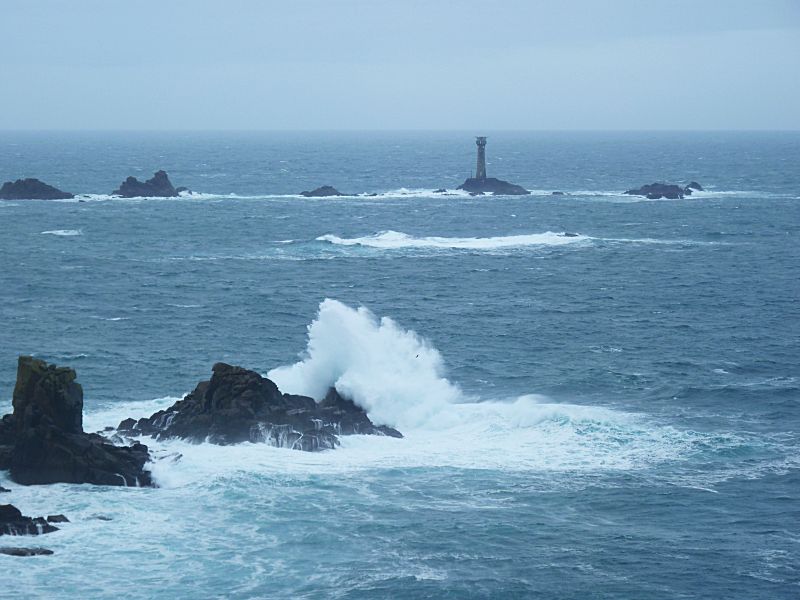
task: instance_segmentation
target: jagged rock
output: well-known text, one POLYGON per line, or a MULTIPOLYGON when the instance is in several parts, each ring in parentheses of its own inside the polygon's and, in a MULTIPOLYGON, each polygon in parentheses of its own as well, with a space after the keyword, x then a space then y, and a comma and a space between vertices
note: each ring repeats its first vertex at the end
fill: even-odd
POLYGON ((13 182, 9 181, 4 183, 0 189, 0 199, 7 200, 42 199, 70 199, 75 198, 73 194, 62 191, 39 180, 34 178, 27 178, 25 179, 19 179, 13 182))
POLYGON ((0 554, 12 556, 23 557, 46 555, 51 555, 55 553, 49 549, 38 547, 0 547, 0 554))
POLYGON ((83 394, 81 386, 75 382, 76 373, 73 369, 49 365, 43 361, 29 356, 19 356, 17 378, 13 394, 13 416, 18 434, 43 418, 49 419, 53 426, 67 433, 82 433, 83 394))
POLYGON ((150 473, 143 468, 150 458, 147 447, 138 443, 125 447, 115 446, 99 435, 84 433, 82 426, 83 394, 74 370, 50 365, 41 360, 21 355, 18 362, 17 382, 13 394, 13 414, 4 416, 0 424, 0 469, 8 469, 12 480, 23 485, 57 483, 90 483, 104 485, 152 485, 150 473))
POLYGON ((325 185, 310 191, 304 191, 300 193, 301 196, 308 197, 324 197, 343 196, 345 195, 333 187, 328 185, 325 185))
POLYGON ((447 189, 443 188, 440 188, 435 190, 431 193, 438 194, 443 194, 447 192, 447 189))
POLYGON ((495 195, 530 195, 529 191, 522 187, 499 179, 486 177, 487 178, 469 178, 460 186, 457 189, 466 191, 477 194, 482 194, 491 193, 495 195))
POLYGON ((0 487, 0 493, 9 493, 12 491, 8 489, 1 486, 0 487))
POLYGON ((569 232, 565 232, 561 235, 564 237, 579 237, 579 234, 577 233, 569 232))
POLYGON ((688 185, 684 187, 673 184, 655 183, 643 186, 639 188, 628 190, 624 193, 628 195, 638 195, 647 197, 649 199, 658 199, 662 198, 671 199, 682 199, 686 196, 691 195, 693 190, 703 191, 699 183, 693 181, 688 185))
POLYGON ((140 181, 134 177, 130 176, 121 184, 119 189, 116 190, 111 194, 127 198, 138 197, 177 197, 180 192, 171 183, 166 172, 162 170, 158 170, 152 178, 144 182, 140 181))
POLYGON ((272 381, 253 371, 218 362, 213 366, 211 380, 199 383, 195 390, 169 408, 142 419, 132 425, 130 419, 120 423, 119 431, 137 435, 148 435, 155 438, 180 438, 195 442, 207 442, 224 445, 245 442, 262 442, 275 446, 310 451, 335 448, 338 444, 338 435, 363 434, 403 436, 392 428, 375 426, 361 408, 332 391, 318 405, 313 398, 282 393, 272 381))
POLYGON ((556 196, 563 196, 567 195, 565 192, 561 191, 553 191, 551 194, 551 195, 556 196))
POLYGON ((5 505, 0 505, 0 535, 36 535, 50 533, 58 530, 58 528, 51 525, 42 517, 34 518, 23 516, 20 510, 13 505, 7 504, 5 505))

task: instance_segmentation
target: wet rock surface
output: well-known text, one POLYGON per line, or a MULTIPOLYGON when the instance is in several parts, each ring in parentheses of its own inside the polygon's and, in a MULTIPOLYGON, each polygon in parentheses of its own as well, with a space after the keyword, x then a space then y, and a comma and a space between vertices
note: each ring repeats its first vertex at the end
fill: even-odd
POLYGON ((82 422, 83 394, 81 386, 77 383, 75 371, 69 368, 60 368, 29 356, 20 356, 18 362, 17 381, 13 395, 13 413, 0 419, 0 469, 8 469, 12 480, 23 485, 58 483, 88 483, 104 485, 152 485, 150 473, 144 468, 149 459, 147 447, 138 443, 128 446, 114 446, 103 435, 83 433, 82 422))
POLYGON ((45 518, 41 517, 34 518, 21 515, 21 511, 11 504, 0 505, 0 536, 5 535, 39 535, 53 532, 59 529, 50 524, 45 518))
POLYGON ((213 365, 211 379, 198 384, 195 390, 169 408, 137 421, 127 419, 119 424, 118 431, 132 435, 147 435, 158 439, 179 438, 195 442, 208 442, 223 445, 244 442, 266 443, 273 446, 312 451, 335 448, 339 444, 338 435, 357 434, 403 436, 394 429, 373 424, 363 410, 331 389, 319 404, 310 397, 282 393, 273 382, 253 371, 223 363, 213 365))

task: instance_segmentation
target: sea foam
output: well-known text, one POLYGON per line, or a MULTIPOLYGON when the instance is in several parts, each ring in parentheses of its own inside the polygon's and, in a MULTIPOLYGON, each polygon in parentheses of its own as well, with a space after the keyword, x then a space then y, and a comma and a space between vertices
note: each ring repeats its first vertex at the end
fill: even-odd
MULTIPOLYGON (((558 402, 536 394, 525 394, 517 397, 482 399, 470 397, 446 377, 444 358, 427 340, 388 317, 379 318, 364 307, 354 308, 329 298, 320 303, 318 315, 309 326, 307 346, 297 363, 274 369, 267 374, 284 392, 302 394, 321 400, 331 385, 365 409, 374 422, 400 428, 405 439, 376 436, 344 436, 337 451, 309 453, 248 443, 231 446, 199 445, 179 440, 144 440, 154 453, 153 474, 160 486, 177 487, 241 473, 343 473, 375 468, 440 467, 546 472, 623 470, 640 469, 700 452, 714 442, 704 435, 653 422, 645 416, 604 407, 558 402)), ((147 416, 172 404, 178 397, 167 397, 145 402, 114 402, 87 412, 85 423, 87 430, 98 430, 128 417, 147 416)), ((737 447, 742 441, 732 438, 727 442, 737 447)))
POLYGON ((48 230, 40 232, 43 235, 66 236, 78 236, 82 235, 82 230, 48 230))
POLYGON ((364 307, 353 309, 335 300, 327 299, 320 304, 318 316, 308 327, 308 345, 302 360, 292 365, 274 369, 267 374, 283 391, 321 399, 331 385, 363 407, 377 423, 406 428, 426 426, 439 415, 446 404, 458 401, 462 396, 460 390, 443 376, 444 364, 438 351, 412 331, 403 329, 387 316, 379 319, 364 307))
POLYGON ((362 246, 385 249, 422 248, 488 250, 529 246, 550 246, 572 244, 590 239, 582 235, 568 235, 548 231, 543 233, 488 237, 416 237, 400 232, 389 230, 368 236, 351 238, 344 238, 331 234, 320 236, 317 240, 343 246, 362 246))

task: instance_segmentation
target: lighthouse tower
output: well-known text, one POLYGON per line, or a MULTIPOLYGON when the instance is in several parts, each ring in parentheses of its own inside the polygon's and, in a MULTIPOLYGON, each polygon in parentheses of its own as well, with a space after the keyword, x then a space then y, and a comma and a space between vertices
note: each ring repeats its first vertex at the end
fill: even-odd
POLYGON ((486 180, 486 164, 485 155, 486 137, 476 137, 477 153, 477 165, 475 179, 480 180, 486 180))

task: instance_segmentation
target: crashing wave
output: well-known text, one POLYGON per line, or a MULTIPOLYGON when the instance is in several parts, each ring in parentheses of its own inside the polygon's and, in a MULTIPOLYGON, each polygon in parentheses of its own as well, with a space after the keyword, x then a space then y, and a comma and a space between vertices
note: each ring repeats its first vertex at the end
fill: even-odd
POLYGON ((350 238, 344 238, 331 234, 320 236, 317 240, 343 246, 362 246, 385 249, 424 248, 485 250, 531 246, 554 246, 570 244, 587 240, 587 236, 568 233, 557 233, 549 231, 543 233, 490 237, 483 238, 477 237, 416 237, 400 232, 389 230, 369 236, 350 238))

